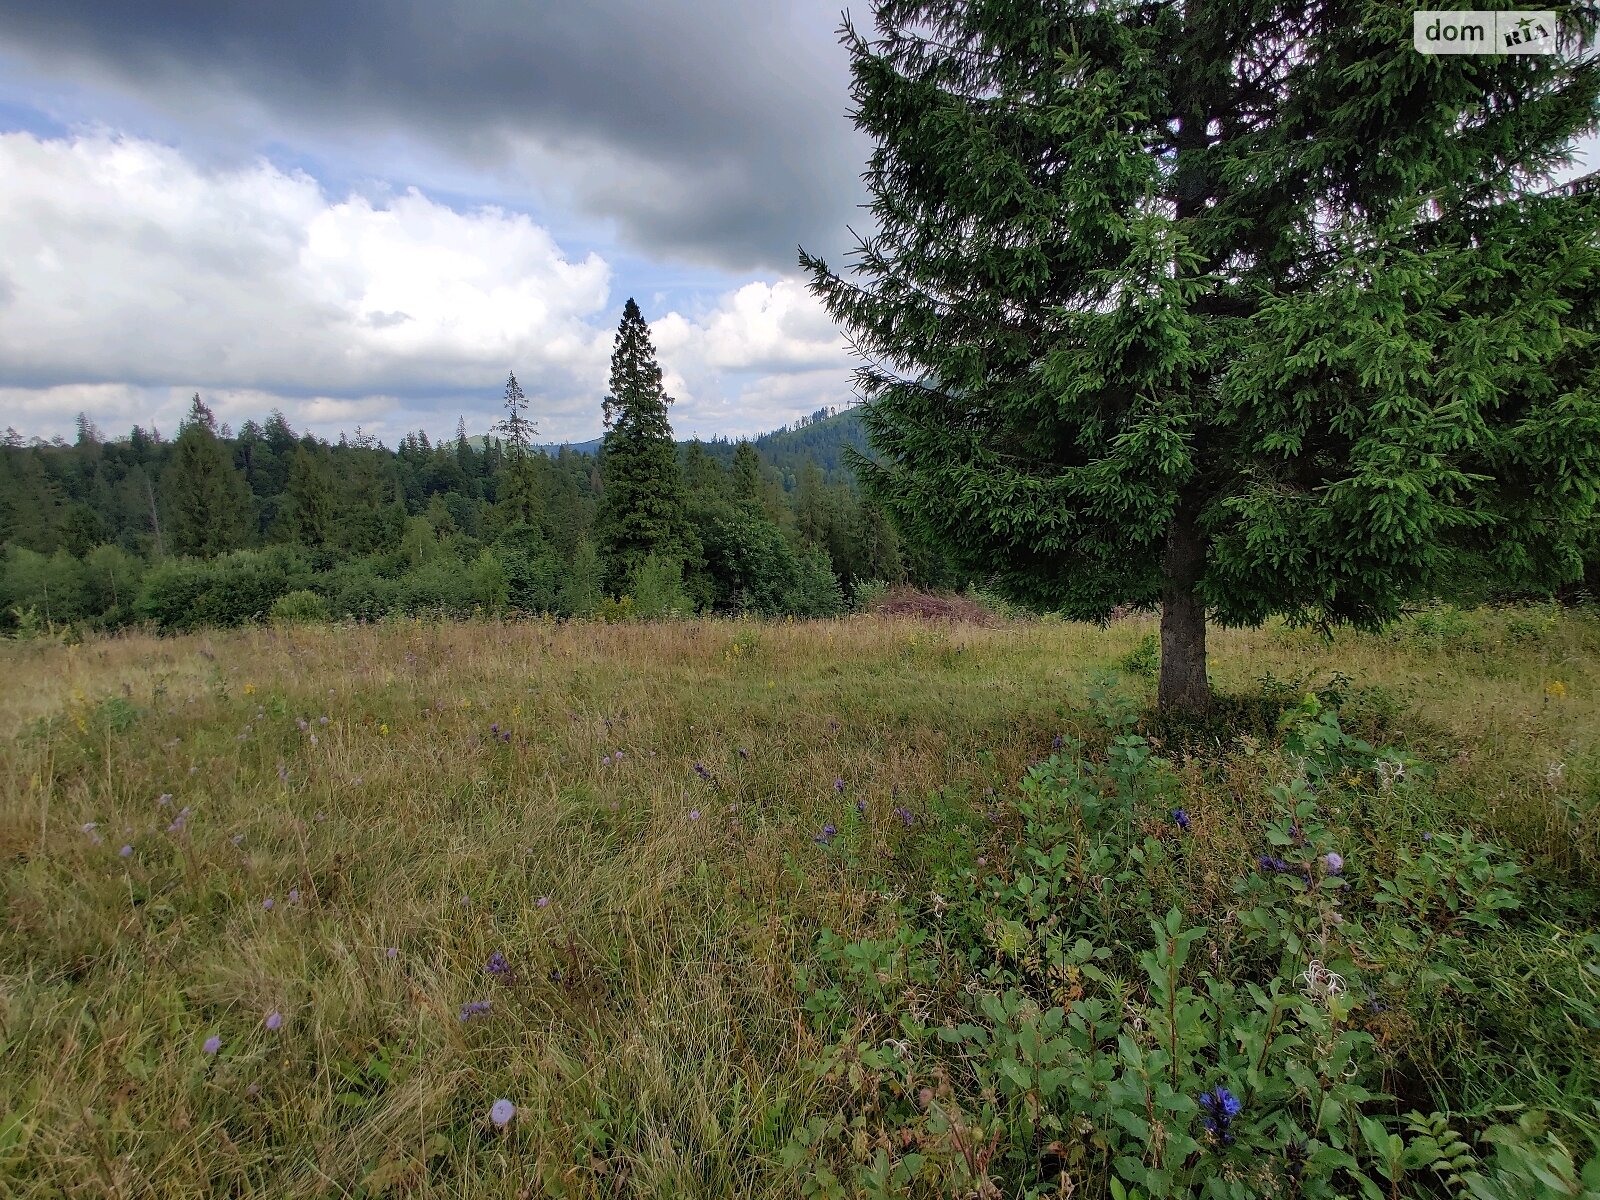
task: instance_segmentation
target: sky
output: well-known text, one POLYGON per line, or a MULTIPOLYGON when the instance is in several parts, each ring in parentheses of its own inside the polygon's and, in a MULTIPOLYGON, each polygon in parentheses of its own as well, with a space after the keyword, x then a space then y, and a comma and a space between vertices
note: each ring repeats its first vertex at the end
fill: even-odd
POLYGON ((841 0, 193 0, 0 0, 0 422, 31 436, 71 435, 80 410, 112 437, 138 424, 172 434, 195 391, 233 426, 280 408, 295 428, 331 437, 360 428, 392 445, 407 431, 483 433, 498 416, 507 372, 516 371, 543 441, 581 441, 598 435, 613 336, 626 298, 636 297, 651 328, 679 436, 750 436, 851 398, 851 354, 797 271, 798 245, 841 266, 867 197, 859 177, 871 148, 848 120, 849 63, 838 40, 841 0))
POLYGON ((871 148, 847 119, 849 75, 837 0, 593 0, 278 0, 270 5, 160 0, 0 0, 0 422, 31 436, 71 435, 81 409, 110 437, 139 424, 172 434, 195 391, 233 426, 281 408, 293 427, 331 437, 359 427, 391 445, 413 428, 448 436, 461 415, 475 434, 498 418, 507 372, 516 371, 543 441, 579 441, 598 435, 613 338, 626 298, 636 297, 650 324, 679 436, 750 436, 851 398, 852 357, 797 270, 797 246, 840 261, 866 195, 859 177, 871 148))

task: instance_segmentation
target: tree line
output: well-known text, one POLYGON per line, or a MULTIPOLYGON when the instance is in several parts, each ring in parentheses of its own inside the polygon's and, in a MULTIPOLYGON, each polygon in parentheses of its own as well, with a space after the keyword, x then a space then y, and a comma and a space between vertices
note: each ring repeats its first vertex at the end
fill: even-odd
POLYGON ((960 582, 940 552, 905 540, 884 509, 862 497, 843 461, 844 448, 866 445, 854 413, 819 416, 752 441, 675 442, 647 325, 631 298, 618 329, 598 453, 539 446, 536 421, 514 372, 504 387, 505 414, 488 436, 469 436, 461 420, 452 439, 432 441, 426 432, 408 433, 393 450, 359 430, 332 443, 294 430, 280 411, 231 431, 196 393, 174 439, 136 426, 127 437, 107 440, 84 414, 74 443, 25 443, 11 430, 0 448, 0 624, 10 631, 65 623, 107 629, 145 621, 171 629, 236 624, 262 617, 375 619, 391 613, 513 611, 571 616, 652 616, 699 611, 807 616, 838 614, 880 586, 910 581, 937 586, 960 582))

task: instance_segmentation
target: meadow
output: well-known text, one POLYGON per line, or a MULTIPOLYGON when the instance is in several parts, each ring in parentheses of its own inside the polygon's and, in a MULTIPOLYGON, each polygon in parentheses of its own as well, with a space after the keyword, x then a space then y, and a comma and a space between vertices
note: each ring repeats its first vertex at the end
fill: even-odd
POLYGON ((19 1198, 70 1196, 1582 1195, 1600 1184, 1600 620, 1592 610, 1425 611, 1382 636, 1268 628, 1211 633, 1219 718, 1182 726, 1151 713, 1150 617, 1099 627, 1035 619, 975 625, 868 614, 830 621, 391 622, 1 643, 0 1193, 19 1198))

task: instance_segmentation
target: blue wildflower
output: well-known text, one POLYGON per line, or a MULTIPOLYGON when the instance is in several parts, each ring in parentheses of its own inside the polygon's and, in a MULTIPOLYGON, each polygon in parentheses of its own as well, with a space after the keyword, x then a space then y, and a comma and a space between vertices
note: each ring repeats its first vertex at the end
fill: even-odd
POLYGON ((1263 872, 1286 873, 1291 870, 1290 864, 1282 858, 1270 855, 1263 855, 1258 858, 1258 864, 1263 872))
POLYGON ((1230 1125, 1242 1110, 1242 1103, 1229 1089, 1220 1086, 1214 1090, 1200 1094, 1199 1102, 1204 1113, 1204 1124, 1206 1129, 1217 1136, 1224 1145, 1232 1144, 1234 1140, 1230 1125))
POLYGON ((824 825, 822 832, 813 839, 816 843, 825 846, 830 846, 832 839, 837 835, 837 828, 830 823, 824 825))
POLYGON ((1171 815, 1174 822, 1181 830, 1186 832, 1190 830, 1191 826, 1191 820, 1185 809, 1180 808, 1173 810, 1171 815))
POLYGON ((488 1000, 470 1001, 461 1007, 458 1019, 463 1022, 470 1020, 474 1017, 488 1013, 491 1008, 491 1002, 488 1000))
POLYGON ((492 976, 503 982, 509 982, 512 974, 509 964, 502 952, 496 950, 489 958, 484 969, 492 976))
POLYGON ((914 822, 914 817, 909 809, 903 806, 895 806, 893 810, 894 815, 901 819, 904 825, 909 828, 914 822))

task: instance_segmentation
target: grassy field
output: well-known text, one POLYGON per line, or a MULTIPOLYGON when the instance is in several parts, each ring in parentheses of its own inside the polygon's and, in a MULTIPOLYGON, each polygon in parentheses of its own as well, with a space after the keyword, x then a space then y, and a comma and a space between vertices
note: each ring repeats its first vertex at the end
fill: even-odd
MULTIPOLYGON (((917 1016, 959 1003, 948 972, 979 976, 937 924, 955 878, 1018 878, 1019 781, 1062 735, 1103 759, 1113 733, 1093 712, 1095 674, 1129 657, 1154 623, 951 626, 866 616, 825 623, 688 622, 663 624, 417 623, 1 645, 0 1191, 9 1196, 732 1196, 827 1194, 1023 1195, 998 1152, 987 1168, 951 1128, 893 1115, 903 1091, 929 1112, 946 1067, 918 1078, 830 1051, 903 1036, 846 986, 822 988, 845 943, 878 944, 921 922, 938 978, 870 967, 861 979, 910 992, 917 1016), (861 1175, 898 1136, 923 1147, 927 1173, 875 1193, 861 1175), (500 1098, 516 1110, 502 1128, 489 1115, 500 1098), (820 1121, 861 1115, 824 1138, 820 1121)), ((1401 872, 1400 844, 1467 828, 1521 864, 1520 907, 1502 925, 1454 935, 1442 984, 1413 981, 1337 1020, 1371 1042, 1386 1095, 1369 1113, 1448 1112, 1467 1142, 1518 1104, 1540 1111, 1580 1164, 1596 1131, 1600 854, 1600 620, 1581 612, 1426 613, 1387 637, 1266 630, 1213 632, 1211 669, 1230 716, 1210 729, 1139 726, 1174 763, 1150 836, 1157 917, 1172 903, 1196 927, 1226 928, 1257 860, 1285 763, 1275 717, 1309 688, 1334 684, 1344 730, 1432 768, 1424 783, 1404 791, 1346 772, 1329 818, 1353 884, 1401 872), (1187 830, 1155 829, 1168 804, 1183 808, 1187 830)), ((1104 1195, 1111 1160, 1069 1155, 1071 1124, 1051 1135, 1053 1194, 1104 1195)), ((1236 1168, 1244 1193, 1299 1194, 1289 1183, 1255 1184, 1236 1168)), ((1145 702, 1149 679, 1124 673, 1121 689, 1145 702)))

